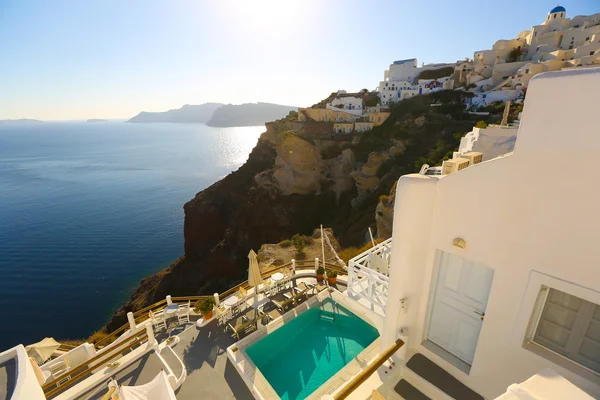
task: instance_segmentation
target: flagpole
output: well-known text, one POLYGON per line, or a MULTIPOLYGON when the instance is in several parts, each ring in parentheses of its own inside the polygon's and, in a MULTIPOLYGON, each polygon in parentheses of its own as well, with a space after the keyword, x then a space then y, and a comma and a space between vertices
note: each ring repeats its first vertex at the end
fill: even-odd
POLYGON ((322 256, 323 268, 325 268, 325 260, 324 243, 324 233, 322 223, 320 226, 321 231, 322 245, 322 256))

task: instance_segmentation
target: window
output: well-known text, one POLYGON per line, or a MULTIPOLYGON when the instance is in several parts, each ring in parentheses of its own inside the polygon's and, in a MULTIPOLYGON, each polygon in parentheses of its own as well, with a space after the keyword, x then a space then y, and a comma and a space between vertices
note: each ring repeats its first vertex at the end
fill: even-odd
POLYGON ((553 18, 555 19, 557 15, 558 14, 554 14, 553 18))
POLYGON ((544 286, 542 286, 543 306, 533 333, 532 342, 600 374, 600 306, 564 292, 544 286))
POLYGON ((569 49, 573 49, 573 45, 571 45, 567 48, 569 49))
POLYGON ((591 51, 589 55, 592 56, 590 55, 594 55, 594 51, 591 51))
POLYGON ((590 37, 586 37, 585 41, 589 41, 590 39, 590 37))

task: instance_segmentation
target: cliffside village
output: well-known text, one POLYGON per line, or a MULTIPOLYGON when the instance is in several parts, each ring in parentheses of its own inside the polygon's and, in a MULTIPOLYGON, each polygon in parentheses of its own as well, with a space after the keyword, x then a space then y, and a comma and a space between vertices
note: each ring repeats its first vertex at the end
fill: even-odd
MULTIPOLYGON (((364 89, 358 93, 351 93, 341 90, 329 97, 327 102, 308 108, 298 108, 298 121, 333 122, 332 133, 340 134, 363 133, 381 124, 390 116, 389 105, 414 96, 442 90, 467 90, 475 95, 469 100, 468 109, 475 113, 478 108, 496 102, 516 101, 521 103, 530 81, 535 75, 543 72, 600 66, 600 14, 567 18, 566 8, 557 5, 547 14, 542 23, 519 33, 515 39, 497 41, 490 50, 475 51, 473 58, 452 63, 422 64, 419 68, 417 58, 394 61, 384 73, 384 77, 374 92, 364 89), (436 78, 422 79, 428 76, 436 78)), ((487 129, 476 128, 463 139, 459 150, 450 161, 440 168, 433 168, 427 173, 434 174, 451 173, 479 161, 493 158, 511 151, 515 141, 518 125, 506 126, 491 126, 487 129)))

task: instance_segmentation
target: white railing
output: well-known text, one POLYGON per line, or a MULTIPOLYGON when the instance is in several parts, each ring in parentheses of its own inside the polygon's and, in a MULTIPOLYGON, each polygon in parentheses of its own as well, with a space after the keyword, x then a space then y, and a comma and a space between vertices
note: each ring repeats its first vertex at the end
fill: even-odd
POLYGON ((353 258, 349 261, 348 272, 348 284, 347 286, 348 296, 354 299, 381 315, 385 317, 385 312, 387 305, 387 295, 389 287, 389 277, 387 268, 383 271, 377 271, 374 265, 370 265, 375 256, 380 259, 379 265, 382 264, 389 267, 389 261, 391 253, 392 238, 381 243, 353 258))
POLYGON ((385 259, 389 259, 391 255, 392 241, 392 237, 380 243, 364 252, 353 258, 349 260, 349 266, 364 267, 370 268, 368 260, 370 254, 374 254, 379 256, 385 259))

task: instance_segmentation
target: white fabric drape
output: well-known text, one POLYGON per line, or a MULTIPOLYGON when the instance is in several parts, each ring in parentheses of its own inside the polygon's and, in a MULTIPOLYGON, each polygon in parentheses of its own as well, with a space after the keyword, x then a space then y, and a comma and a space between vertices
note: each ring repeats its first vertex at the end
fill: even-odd
POLYGON ((168 381, 167 374, 162 370, 152 381, 146 384, 137 386, 121 386, 119 392, 119 398, 123 400, 176 400, 175 394, 168 381))

